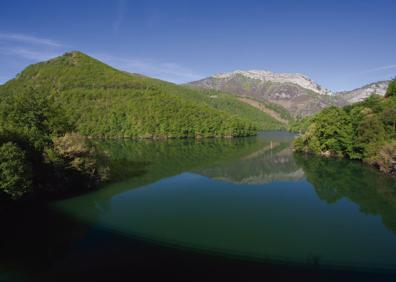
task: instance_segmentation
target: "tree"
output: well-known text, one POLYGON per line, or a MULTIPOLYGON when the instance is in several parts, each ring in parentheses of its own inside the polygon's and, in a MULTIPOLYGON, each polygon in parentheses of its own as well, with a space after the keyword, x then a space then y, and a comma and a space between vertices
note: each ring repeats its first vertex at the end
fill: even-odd
POLYGON ((383 97, 377 94, 372 94, 364 100, 360 102, 353 106, 353 107, 360 106, 364 108, 368 108, 369 109, 373 112, 377 113, 382 111, 381 101, 383 100, 383 97))
POLYGON ((298 146, 303 146, 295 149, 305 151, 321 154, 341 156, 346 156, 351 152, 353 132, 349 115, 342 109, 335 107, 330 107, 317 114, 312 120, 312 122, 305 134, 299 137, 301 140, 297 139, 295 144, 298 146))
POLYGON ((6 142, 8 143, 3 143, 0 147, 0 191, 6 194, 13 199, 17 199, 30 192, 32 188, 31 183, 32 173, 32 169, 31 165, 27 159, 26 160, 25 152, 15 144, 11 142, 6 142))
POLYGON ((378 149, 382 146, 386 138, 386 133, 383 124, 380 120, 376 115, 370 115, 363 118, 359 124, 356 131, 356 136, 354 146, 361 153, 363 158, 369 157, 376 153, 378 149))
POLYGON ((396 107, 389 107, 385 108, 381 116, 382 120, 383 123, 391 129, 392 134, 395 134, 396 132, 396 107))
POLYGON ((50 143, 50 136, 61 134, 70 129, 70 128, 62 112, 53 105, 52 105, 48 99, 33 91, 28 91, 24 92, 16 93, 13 95, 6 95, 0 102, 0 131, 6 131, 11 132, 22 137, 31 143, 37 150, 41 150, 50 143))
POLYGON ((386 92, 385 97, 395 97, 396 95, 396 78, 392 80, 389 84, 386 92))

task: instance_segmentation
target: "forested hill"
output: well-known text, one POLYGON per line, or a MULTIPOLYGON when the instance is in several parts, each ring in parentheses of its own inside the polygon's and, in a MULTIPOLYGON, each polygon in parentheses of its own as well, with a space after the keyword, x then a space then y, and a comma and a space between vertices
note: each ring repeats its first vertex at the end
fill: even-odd
POLYGON ((66 118, 73 130, 87 136, 112 138, 121 137, 144 137, 148 138, 173 137, 217 137, 246 136, 255 134, 257 129, 277 129, 285 126, 268 115, 254 108, 239 101, 230 95, 214 91, 194 89, 138 75, 131 74, 117 70, 80 52, 71 52, 48 61, 29 66, 15 78, 0 87, 0 104, 7 106, 16 95, 23 95, 36 99, 44 99, 49 103, 55 106, 66 118))

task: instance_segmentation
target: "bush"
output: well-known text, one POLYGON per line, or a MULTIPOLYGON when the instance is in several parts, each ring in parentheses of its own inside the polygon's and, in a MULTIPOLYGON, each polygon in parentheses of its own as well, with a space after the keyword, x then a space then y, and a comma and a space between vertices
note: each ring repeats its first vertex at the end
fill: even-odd
POLYGON ((377 167, 383 172, 389 174, 396 175, 396 141, 393 141, 392 143, 384 145, 379 151, 376 155, 368 160, 368 163, 377 167))
POLYGON ((53 143, 53 149, 49 151, 48 155, 52 162, 56 163, 58 167, 61 166, 68 170, 72 170, 86 176, 92 180, 106 180, 108 172, 106 168, 101 169, 98 163, 98 158, 100 155, 95 148, 89 141, 87 138, 77 133, 67 133, 63 136, 54 138, 53 143))

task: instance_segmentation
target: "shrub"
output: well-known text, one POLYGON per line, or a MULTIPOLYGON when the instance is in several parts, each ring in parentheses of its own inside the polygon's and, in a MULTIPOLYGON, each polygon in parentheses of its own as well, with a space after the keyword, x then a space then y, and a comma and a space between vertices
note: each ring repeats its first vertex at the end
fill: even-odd
POLYGON ((387 144, 382 147, 376 155, 368 160, 368 163, 377 167, 383 172, 390 174, 396 175, 396 141, 392 141, 394 142, 387 144))
POLYGON ((51 160, 59 166, 62 166, 68 170, 72 170, 88 177, 92 180, 103 180, 107 178, 107 169, 100 169, 98 162, 98 158, 100 155, 95 148, 89 141, 87 138, 77 133, 67 133, 63 136, 54 138, 53 143, 53 150, 49 151, 48 155, 51 160))

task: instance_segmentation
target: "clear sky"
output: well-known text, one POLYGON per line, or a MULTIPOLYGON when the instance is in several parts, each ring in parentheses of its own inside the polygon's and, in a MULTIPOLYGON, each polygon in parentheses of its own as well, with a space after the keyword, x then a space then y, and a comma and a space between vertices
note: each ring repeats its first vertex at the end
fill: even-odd
POLYGON ((0 5, 0 84, 12 78, 27 65, 59 55, 69 50, 80 50, 118 68, 180 83, 198 79, 216 73, 237 70, 261 69, 277 72, 297 72, 306 74, 322 85, 332 90, 348 90, 373 81, 387 79, 396 76, 396 0, 307 0, 239 1, 227 0, 141 1, 99 1, 38 1, 1 0, 0 5))

